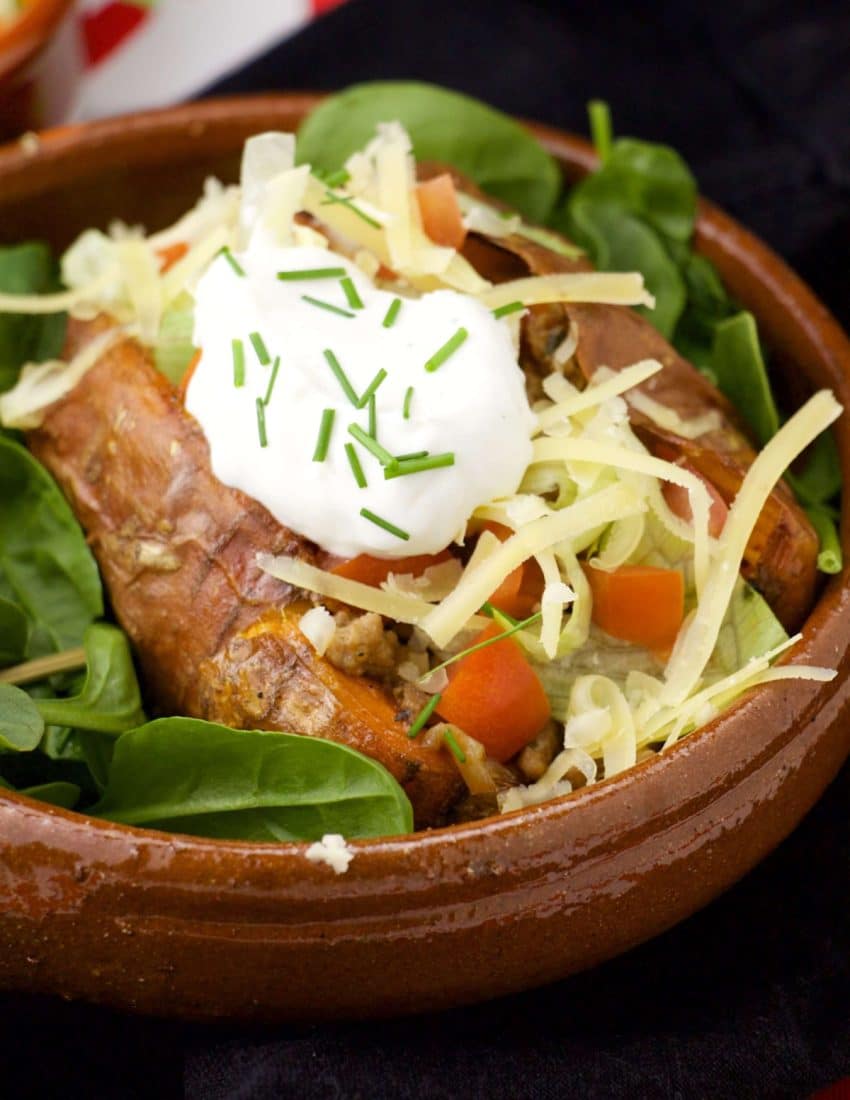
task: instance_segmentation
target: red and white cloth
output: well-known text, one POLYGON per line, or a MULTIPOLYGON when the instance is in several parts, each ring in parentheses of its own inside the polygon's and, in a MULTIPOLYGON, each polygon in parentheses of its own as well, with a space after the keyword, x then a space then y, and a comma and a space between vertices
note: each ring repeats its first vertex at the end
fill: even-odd
POLYGON ((345 0, 78 0, 72 25, 66 29, 58 56, 44 67, 42 99, 50 123, 84 120, 166 105, 188 99, 219 78, 244 65, 282 39, 345 0))

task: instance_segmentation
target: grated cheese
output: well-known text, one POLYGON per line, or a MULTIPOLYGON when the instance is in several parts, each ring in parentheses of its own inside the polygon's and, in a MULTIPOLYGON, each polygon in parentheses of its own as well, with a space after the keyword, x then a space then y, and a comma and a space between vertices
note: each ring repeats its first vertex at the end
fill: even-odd
POLYGON ((793 415, 757 456, 748 472, 730 509, 693 618, 680 633, 666 670, 666 681, 661 700, 668 705, 681 705, 699 680, 715 646, 740 568, 744 551, 772 488, 797 456, 841 414, 841 407, 829 391, 820 391, 793 415))
POLYGON ((640 273, 574 272, 527 277, 502 283, 479 295, 483 303, 493 310, 518 300, 528 305, 564 302, 592 302, 633 306, 642 305, 653 308, 655 303, 651 294, 646 290, 643 277, 640 273))

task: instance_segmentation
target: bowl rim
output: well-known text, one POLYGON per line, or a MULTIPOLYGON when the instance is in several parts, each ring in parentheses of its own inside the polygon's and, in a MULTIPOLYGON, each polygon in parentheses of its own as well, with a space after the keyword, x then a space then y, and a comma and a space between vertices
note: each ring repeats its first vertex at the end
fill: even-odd
MULTIPOLYGON (((658 791, 665 781, 665 772, 676 771, 680 763, 712 754, 723 740, 735 747, 734 732, 750 721, 769 720, 790 710, 793 717, 814 715, 830 698, 829 685, 793 681, 767 685, 736 700, 727 710, 662 753, 642 761, 623 772, 565 796, 505 814, 401 836, 346 840, 357 854, 345 875, 334 876, 340 885, 384 873, 387 857, 412 859, 435 848, 458 847, 462 841, 498 843, 509 835, 565 824, 582 810, 633 797, 639 800, 650 784, 658 791)), ((170 132, 245 124, 251 117, 277 111, 303 114, 318 104, 328 93, 280 93, 212 99, 40 131, 37 147, 24 149, 17 139, 0 148, 0 191, 10 182, 12 195, 33 194, 31 188, 15 188, 13 177, 28 163, 39 179, 42 167, 101 147, 170 132)), ((850 409, 850 340, 809 288, 774 251, 708 200, 700 197, 695 239, 700 251, 723 248, 730 252, 819 343, 825 345, 836 376, 844 375, 844 405, 850 409)), ((25 816, 63 822, 74 835, 81 828, 107 845, 135 840, 198 855, 216 854, 235 874, 249 855, 274 867, 296 870, 303 880, 318 879, 327 884, 327 871, 303 858, 310 842, 277 843, 213 839, 120 824, 42 803, 14 791, 0 790, 0 811, 4 802, 18 806, 25 816)), ((804 637, 783 655, 780 662, 820 664, 828 650, 843 672, 850 668, 850 639, 835 644, 830 630, 850 599, 850 565, 827 581, 803 627, 804 637)), ((598 162, 593 148, 587 140, 547 125, 519 118, 563 167, 586 173, 598 162)), ((694 805, 720 792, 697 784, 687 796, 694 805)), ((850 530, 850 514, 842 501, 841 535, 846 547, 850 530)), ((67 7, 67 0, 42 0, 54 8, 67 7)), ((793 721, 785 732, 793 736, 793 721)))
POLYGON ((4 30, 0 30, 0 80, 13 73, 44 47, 54 31, 73 5, 74 0, 33 0, 4 30))

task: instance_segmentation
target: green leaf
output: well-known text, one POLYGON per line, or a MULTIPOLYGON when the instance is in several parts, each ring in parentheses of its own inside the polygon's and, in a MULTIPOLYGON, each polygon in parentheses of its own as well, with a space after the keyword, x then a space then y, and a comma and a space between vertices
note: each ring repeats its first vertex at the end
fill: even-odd
POLYGON ((16 664, 24 660, 29 639, 30 625, 26 615, 17 604, 0 597, 0 668, 16 664))
POLYGON ((44 723, 34 702, 26 692, 12 685, 0 683, 0 750, 10 750, 18 752, 26 752, 35 749, 41 739, 44 729, 44 723))
POLYGON ((194 302, 190 295, 183 292, 163 311, 158 335, 154 350, 154 361, 157 369, 176 385, 180 383, 196 350, 192 343, 194 323, 194 302))
POLYGON ((607 271, 640 271, 657 302, 654 310, 639 309, 667 338, 671 336, 685 304, 686 294, 683 279, 657 232, 636 217, 612 205, 579 200, 570 200, 568 230, 571 236, 590 253, 597 268, 607 271))
POLYGON ((805 465, 802 471, 796 474, 785 474, 798 497, 804 504, 825 505, 840 492, 843 480, 835 437, 831 430, 827 430, 818 437, 808 450, 805 465))
POLYGON ((159 719, 121 736, 116 745, 106 793, 90 812, 114 821, 218 838, 275 841, 314 840, 329 832, 354 837, 398 835, 412 831, 412 809, 401 787, 380 764, 345 746, 329 741, 284 733, 234 730, 192 718, 159 719))
POLYGON ((757 441, 763 445, 779 430, 779 418, 761 351, 754 317, 745 310, 717 324, 712 359, 712 368, 717 378, 719 388, 729 399, 754 431, 757 441))
MULTIPOLYGON (((37 362, 57 357, 64 341, 66 318, 64 314, 41 316, 14 314, 0 314, 0 393, 15 384, 21 366, 28 361, 37 362)), ((0 292, 17 294, 38 294, 56 290, 58 285, 55 264, 49 249, 45 244, 32 242, 0 249, 0 292)))
POLYGON ((314 171, 329 172, 340 168, 351 154, 361 149, 374 135, 378 123, 398 119, 410 134, 416 159, 446 162, 470 176, 484 191, 505 201, 533 221, 544 222, 552 211, 561 189, 561 174, 557 163, 527 131, 509 117, 480 102, 455 92, 419 82, 379 82, 355 85, 329 98, 307 117, 298 131, 297 156, 300 163, 310 163, 314 171))
POLYGON ((695 223, 697 190, 695 179, 683 159, 669 147, 622 137, 614 142, 603 166, 580 181, 571 191, 570 202, 589 203, 594 206, 612 205, 639 218, 663 237, 678 242, 689 243, 695 223))
POLYGON ((35 704, 46 724, 117 735, 137 726, 145 720, 139 688, 127 638, 119 628, 105 624, 94 624, 86 630, 84 640, 87 662, 86 677, 80 694, 69 698, 49 699, 39 698, 35 704))
POLYGON ((11 440, 0 437, 0 595, 12 601, 25 611, 33 627, 27 656, 34 657, 79 645, 86 626, 103 613, 101 586, 96 565, 80 528, 61 492, 45 470, 23 447, 11 440))
POLYGON ((64 781, 55 781, 22 789, 18 792, 31 798, 67 809, 73 809, 78 803, 81 793, 80 787, 75 784, 64 781))

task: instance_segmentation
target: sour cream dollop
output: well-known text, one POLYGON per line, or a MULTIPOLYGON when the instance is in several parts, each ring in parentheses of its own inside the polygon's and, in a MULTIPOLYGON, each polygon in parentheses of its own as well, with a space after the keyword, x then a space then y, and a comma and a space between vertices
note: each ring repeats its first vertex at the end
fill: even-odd
POLYGON ((280 523, 344 558, 364 553, 387 558, 438 552, 460 535, 476 506, 515 492, 532 455, 530 436, 534 423, 508 325, 473 298, 444 288, 415 299, 403 298, 392 323, 386 317, 397 296, 375 286, 356 265, 326 248, 307 246, 284 247, 255 242, 231 264, 224 254, 213 262, 196 285, 194 342, 202 355, 188 386, 186 408, 199 422, 210 445, 212 468, 218 479, 260 501, 280 523), (358 398, 382 371, 386 373, 375 391, 375 435, 380 447, 394 456, 453 454, 453 465, 386 479, 386 466, 348 430, 351 424, 369 432, 369 408, 356 408, 328 359, 337 361, 358 398), (363 308, 351 305, 338 274, 279 278, 279 273, 322 272, 330 267, 350 277, 363 308), (323 419, 334 412, 325 460, 314 459, 323 419), (464 329, 467 337, 432 371, 425 364, 464 329), (367 484, 359 488, 345 444, 354 448, 367 484), (389 530, 362 514, 363 509, 403 534, 389 530), (272 386, 273 362, 281 360, 272 386), (244 356, 244 382, 237 362, 244 356), (260 354, 251 338, 260 335, 260 354), (263 347, 271 362, 261 363, 263 347))

